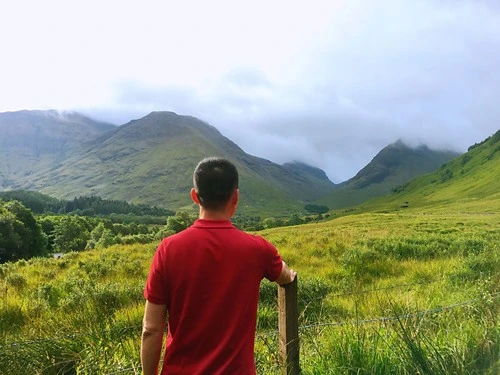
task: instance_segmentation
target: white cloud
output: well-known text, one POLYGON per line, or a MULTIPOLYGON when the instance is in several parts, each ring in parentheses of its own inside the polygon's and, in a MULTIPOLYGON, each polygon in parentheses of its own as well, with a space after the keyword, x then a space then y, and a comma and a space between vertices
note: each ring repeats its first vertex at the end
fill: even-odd
POLYGON ((195 1, 19 1, 0 4, 0 44, 2 48, 0 71, 0 111, 33 108, 78 109, 118 123, 142 116, 153 110, 170 110, 202 118, 218 128, 247 152, 279 162, 298 159, 323 168, 335 182, 351 177, 383 147, 399 138, 462 151, 498 130, 500 82, 500 7, 496 1, 438 0, 409 1, 385 0, 374 2, 353 0, 294 2, 278 1, 267 2, 195 1))

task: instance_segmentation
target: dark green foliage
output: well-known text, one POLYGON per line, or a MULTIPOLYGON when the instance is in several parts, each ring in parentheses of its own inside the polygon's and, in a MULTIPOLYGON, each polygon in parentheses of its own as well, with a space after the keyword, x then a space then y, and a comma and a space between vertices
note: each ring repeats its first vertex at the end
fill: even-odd
POLYGON ((284 222, 283 219, 279 218, 271 217, 266 217, 262 222, 263 227, 267 229, 272 228, 284 226, 284 222))
POLYGON ((54 242, 54 250, 57 252, 65 252, 82 250, 86 248, 87 242, 90 238, 90 233, 91 227, 89 222, 84 218, 77 216, 61 216, 55 225, 53 234, 54 242))
POLYGON ((304 222, 304 221, 297 213, 293 213, 286 221, 286 225, 296 225, 303 224, 304 222))
POLYGON ((64 204, 62 213, 71 213, 80 210, 91 214, 86 216, 100 215, 121 214, 130 214, 140 216, 169 216, 174 214, 174 212, 166 209, 142 204, 134 205, 125 201, 113 200, 106 200, 96 196, 81 196, 75 198, 71 201, 65 201, 64 204))
POLYGON ((468 148, 468 151, 470 151, 486 143, 486 142, 490 142, 493 144, 495 144, 499 142, 500 140, 500 130, 493 135, 487 138, 481 142, 477 143, 476 143, 468 148))
POLYGON ((30 209, 33 213, 40 214, 48 212, 58 213, 61 208, 62 201, 59 200, 38 192, 25 190, 11 190, 13 191, 0 192, 0 198, 6 201, 15 200, 19 201, 25 206, 30 209))
POLYGON ((196 217, 184 211, 179 211, 173 216, 168 217, 167 220, 166 230, 176 233, 180 232, 188 227, 192 225, 196 218, 196 217))
POLYGON ((311 213, 322 213, 320 214, 326 213, 330 210, 329 209, 328 207, 324 205, 308 204, 304 206, 304 208, 305 210, 311 213))
POLYGON ((236 215, 231 219, 233 224, 238 228, 243 230, 250 231, 258 231, 264 229, 260 216, 253 216, 249 215, 249 216, 236 215))
POLYGON ((446 169, 441 173, 441 177, 440 179, 441 183, 443 183, 452 179, 453 177, 453 173, 450 169, 446 169))
POLYGON ((409 183, 408 183, 401 185, 393 189, 392 188, 392 192, 397 194, 398 193, 402 192, 408 187, 409 183))
POLYGON ((471 154, 464 154, 460 159, 462 166, 468 163, 472 158, 473 157, 469 155, 471 154))
POLYGON ((119 239, 114 234, 112 229, 115 229, 115 226, 112 226, 111 229, 106 228, 104 222, 100 222, 90 233, 89 237, 90 237, 86 245, 86 249, 105 248, 117 243, 119 243, 119 239))
POLYGON ((142 204, 131 204, 125 201, 113 200, 107 200, 94 195, 90 196, 82 196, 76 197, 72 200, 59 200, 38 192, 22 190, 13 190, 15 191, 0 192, 0 199, 8 200, 17 200, 21 202, 35 213, 40 214, 54 213, 65 214, 72 214, 77 213, 84 216, 96 216, 123 215, 161 217, 173 215, 175 212, 154 206, 153 207, 142 204))
POLYGON ((40 226, 36 221, 31 211, 17 201, 4 202, 0 201, 0 263, 22 259, 27 259, 33 256, 40 256, 46 254, 47 240, 40 226))

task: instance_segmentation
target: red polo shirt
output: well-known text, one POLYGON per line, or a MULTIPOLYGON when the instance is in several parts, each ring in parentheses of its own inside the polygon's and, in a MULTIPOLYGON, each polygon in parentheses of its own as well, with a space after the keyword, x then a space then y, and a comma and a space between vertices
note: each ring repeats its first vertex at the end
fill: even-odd
POLYGON ((279 276, 282 268, 282 260, 275 247, 260 236, 254 236, 239 230, 228 221, 203 220, 199 219, 189 228, 162 241, 155 253, 144 293, 145 299, 156 304, 166 304, 168 311, 168 331, 162 374, 255 374, 254 343, 258 299, 260 283, 264 277, 274 282, 279 276))

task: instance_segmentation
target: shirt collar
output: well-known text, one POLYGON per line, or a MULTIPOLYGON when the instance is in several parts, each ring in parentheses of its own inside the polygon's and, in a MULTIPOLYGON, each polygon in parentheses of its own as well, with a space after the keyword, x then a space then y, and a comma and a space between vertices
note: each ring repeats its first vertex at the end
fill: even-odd
POLYGON ((235 228, 231 221, 229 220, 212 220, 202 219, 198 219, 193 223, 192 227, 197 228, 235 228))

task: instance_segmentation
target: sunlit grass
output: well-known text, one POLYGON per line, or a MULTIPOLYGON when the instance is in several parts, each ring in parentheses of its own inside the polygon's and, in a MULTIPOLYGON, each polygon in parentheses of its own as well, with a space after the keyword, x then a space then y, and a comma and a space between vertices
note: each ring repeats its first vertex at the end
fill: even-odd
MULTIPOLYGON (((299 323, 301 327, 301 363, 304 374, 379 374, 445 373, 446 368, 457 374, 483 373, 494 371, 499 352, 498 299, 500 280, 500 209, 479 204, 463 207, 452 205, 448 210, 444 208, 350 215, 319 223, 266 230, 260 233, 276 245, 287 263, 299 271, 299 323), (469 304, 433 313, 424 313, 468 301, 469 304), (376 320, 391 316, 391 320, 376 320)), ((143 306, 142 290, 156 244, 144 245, 116 245, 106 249, 66 254, 62 259, 35 259, 0 266, 0 368, 8 369, 8 374, 42 373, 46 374, 140 372, 138 353, 143 306)), ((259 374, 274 374, 278 372, 276 323, 277 319, 276 286, 263 282, 256 345, 256 360, 259 374)))

